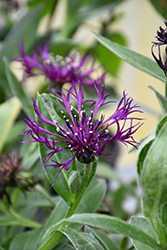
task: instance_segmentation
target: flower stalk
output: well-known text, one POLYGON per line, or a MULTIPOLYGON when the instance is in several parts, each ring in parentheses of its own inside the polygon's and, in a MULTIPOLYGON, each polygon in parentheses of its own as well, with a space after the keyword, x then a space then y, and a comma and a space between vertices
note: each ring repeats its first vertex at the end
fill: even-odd
MULTIPOLYGON (((81 183, 80 188, 75 197, 72 204, 69 208, 69 209, 65 218, 67 218, 73 215, 77 209, 84 194, 92 179, 95 174, 96 170, 97 161, 95 161, 93 162, 88 164, 84 164, 84 169, 82 175, 81 177, 80 175, 81 181, 81 183)), ((46 244, 38 248, 37 250, 50 250, 57 246, 62 240, 65 236, 60 232, 59 231, 55 231, 55 232, 52 236, 47 242, 46 244)), ((67 227, 69 223, 70 222, 64 222, 58 229, 58 230, 63 227, 67 227)))

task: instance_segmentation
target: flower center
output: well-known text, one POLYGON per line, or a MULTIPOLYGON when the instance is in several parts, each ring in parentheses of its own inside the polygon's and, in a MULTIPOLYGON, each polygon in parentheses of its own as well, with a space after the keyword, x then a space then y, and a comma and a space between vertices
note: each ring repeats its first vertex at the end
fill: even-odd
POLYGON ((58 55, 54 56, 54 55, 53 53, 49 53, 48 56, 48 58, 44 60, 45 65, 46 64, 50 64, 59 65, 61 67, 65 67, 69 66, 70 62, 71 62, 71 58, 67 56, 66 58, 65 56, 65 60, 62 56, 58 55))
POLYGON ((60 112, 62 112, 65 123, 66 128, 58 127, 57 126, 57 131, 59 135, 63 136, 68 147, 71 151, 77 153, 77 159, 82 162, 84 163, 88 163, 95 160, 95 155, 98 155, 100 144, 100 143, 104 143, 107 138, 109 131, 105 128, 107 128, 107 126, 103 127, 104 126, 101 126, 104 119, 104 115, 101 114, 101 118, 98 120, 94 120, 93 115, 93 110, 90 117, 87 115, 85 110, 81 110, 80 119, 76 114, 75 115, 71 109, 72 117, 73 119, 70 121, 66 116, 63 111, 60 112))

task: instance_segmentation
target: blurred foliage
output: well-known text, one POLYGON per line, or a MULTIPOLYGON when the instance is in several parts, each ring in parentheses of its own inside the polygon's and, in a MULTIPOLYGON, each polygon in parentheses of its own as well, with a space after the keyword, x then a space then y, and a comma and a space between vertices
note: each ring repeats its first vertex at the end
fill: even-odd
POLYGON ((150 0, 151 3, 156 10, 160 15, 163 15, 161 16, 165 19, 167 19, 167 2, 162 0, 150 0))

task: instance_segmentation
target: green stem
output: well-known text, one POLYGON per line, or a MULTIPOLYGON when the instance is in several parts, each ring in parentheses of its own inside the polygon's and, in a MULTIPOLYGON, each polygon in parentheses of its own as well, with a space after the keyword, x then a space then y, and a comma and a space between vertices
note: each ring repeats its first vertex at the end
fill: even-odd
MULTIPOLYGON (((66 217, 67 218, 73 215, 78 207, 79 204, 85 192, 93 177, 96 171, 96 162, 91 163, 87 164, 86 164, 84 168, 84 172, 81 178, 81 183, 79 191, 76 196, 73 203, 69 209, 67 214, 66 217)), ((38 250, 51 250, 59 244, 64 238, 65 237, 61 232, 57 231, 56 231, 45 245, 42 246, 37 249, 38 250)), ((69 222, 66 222, 62 224, 60 228, 68 226, 69 222)))
POLYGON ((61 242, 64 238, 64 236, 61 232, 57 231, 56 231, 53 236, 49 239, 49 241, 45 243, 45 245, 39 247, 37 250, 51 250, 61 242), (56 245, 55 243, 56 241, 56 245))
POLYGON ((84 171, 80 188, 80 192, 78 193, 72 206, 70 207, 68 212, 66 218, 70 217, 76 210, 84 194, 92 179, 96 171, 96 161, 94 165, 94 163, 90 164, 86 164, 84 171))

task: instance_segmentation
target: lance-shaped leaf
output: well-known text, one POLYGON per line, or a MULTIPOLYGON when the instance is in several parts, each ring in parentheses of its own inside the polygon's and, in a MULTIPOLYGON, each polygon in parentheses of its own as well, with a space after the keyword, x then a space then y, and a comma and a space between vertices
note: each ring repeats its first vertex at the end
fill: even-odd
POLYGON ((40 232, 40 229, 36 229, 28 232, 25 232, 16 236, 17 237, 14 237, 10 245, 10 250, 13 250, 20 249, 20 246, 22 250, 32 250, 34 246, 34 245, 36 242, 36 240, 40 232))
POLYGON ((141 183, 143 191, 143 201, 144 213, 151 223, 154 229, 158 236, 160 241, 163 246, 167 245, 166 239, 164 234, 164 230, 161 219, 162 217, 162 206, 166 203, 167 199, 167 184, 166 180, 167 172, 167 156, 166 152, 167 132, 167 122, 162 125, 160 132, 158 128, 158 134, 156 138, 150 147, 148 151, 143 165, 143 169, 141 175, 141 183))
POLYGON ((162 95, 151 86, 148 86, 149 88, 155 92, 156 96, 159 101, 163 111, 166 113, 167 113, 167 98, 162 95))
MULTIPOLYGON (((156 239, 156 235, 147 219, 143 217, 132 216, 130 223, 135 226, 139 228, 144 232, 152 237, 156 239)), ((134 240, 133 239, 133 243, 136 249, 139 250, 147 249, 148 250, 153 250, 154 248, 147 246, 141 242, 134 240)))
MULTIPOLYGON (((68 185, 68 181, 70 173, 70 171, 68 171, 62 170, 59 175, 53 187, 60 196, 69 204, 71 204, 73 197, 71 193, 68 185)), ((47 97, 47 95, 39 95, 38 93, 37 99, 37 103, 39 111, 41 112, 44 117, 54 122, 61 119, 60 118, 57 114, 56 109, 56 105, 59 109, 59 104, 55 102, 54 108, 52 104, 53 103, 48 102, 47 97)), ((46 167, 45 172, 51 184, 53 184, 54 181, 56 176, 60 169, 58 168, 50 167, 46 167)), ((66 150, 67 151, 56 153, 56 159, 54 159, 58 162, 63 162, 72 157, 72 153, 71 152, 66 150)), ((43 143, 39 143, 40 152, 42 160, 47 154, 48 154, 49 150, 43 143)), ((51 125, 47 124, 48 125, 45 125, 49 131, 55 133, 56 127, 55 125, 55 127, 51 125)), ((76 169, 74 164, 73 164, 70 165, 71 171, 76 169)), ((42 162, 45 163, 45 162, 46 161, 42 162)))
POLYGON ((95 250, 104 250, 104 249, 96 239, 95 237, 88 233, 82 233, 77 231, 73 229, 68 227, 69 228, 61 228, 59 231, 63 233, 70 241, 75 248, 78 249, 82 250, 86 249, 95 250))
POLYGON ((85 232, 89 233, 91 235, 95 237, 93 238, 96 238, 102 246, 103 246, 104 250, 110 250, 110 249, 114 250, 118 250, 117 246, 115 245, 107 235, 108 234, 103 233, 99 230, 100 231, 96 230, 98 229, 94 230, 91 228, 87 226, 85 226, 85 232))
POLYGON ((110 216, 98 214, 76 214, 65 220, 65 221, 84 224, 94 227, 96 227, 118 234, 122 234, 136 240, 141 242, 157 250, 162 250, 161 246, 156 242, 156 240, 144 232, 140 229, 134 226, 129 224, 122 220, 118 218, 110 216))
POLYGON ((147 57, 133 51, 123 46, 111 41, 108 39, 94 32, 91 33, 96 37, 98 41, 122 59, 130 64, 136 68, 158 79, 164 82, 166 82, 166 78, 164 73, 154 61, 147 57))

